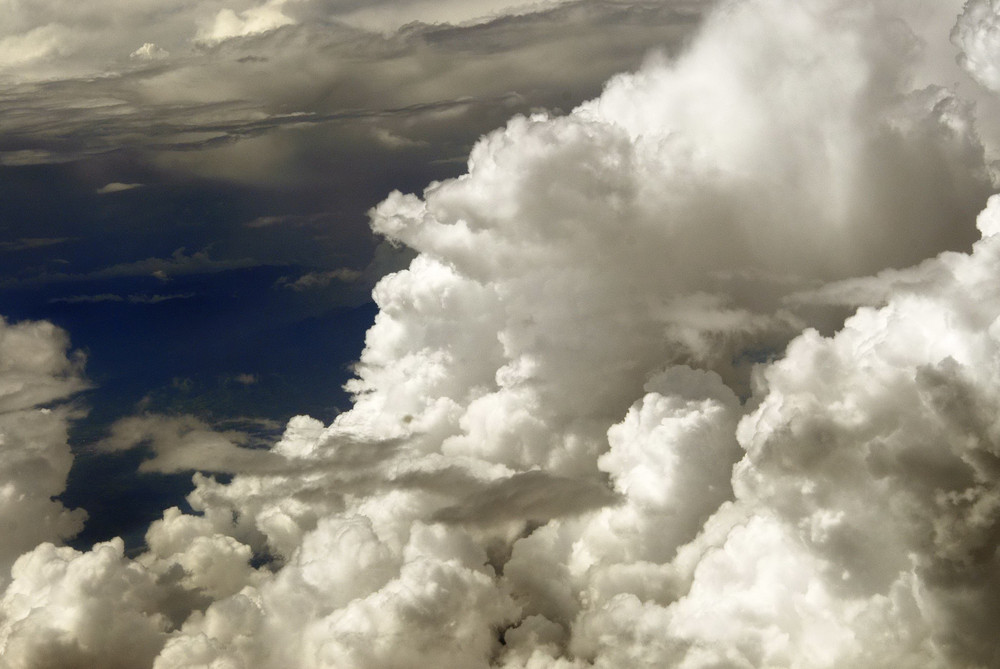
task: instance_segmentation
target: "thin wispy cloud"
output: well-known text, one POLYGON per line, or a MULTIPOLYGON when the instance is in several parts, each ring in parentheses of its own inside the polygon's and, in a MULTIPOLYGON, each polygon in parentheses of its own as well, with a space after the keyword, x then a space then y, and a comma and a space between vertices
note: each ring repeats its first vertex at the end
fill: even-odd
MULTIPOLYGON (((214 259, 208 250, 195 251, 189 254, 185 248, 178 248, 167 258, 151 258, 113 265, 88 272, 76 274, 63 272, 46 272, 30 277, 5 282, 9 284, 51 284, 81 282, 127 277, 153 277, 163 281, 169 281, 172 277, 209 274, 243 268, 258 266, 260 263, 251 258, 214 259)), ((57 298, 64 302, 72 298, 57 298)))
POLYGON ((63 244, 72 240, 72 238, 60 237, 62 238, 45 238, 23 238, 12 241, 6 241, 0 242, 0 252, 13 252, 25 250, 43 248, 63 244))
POLYGON ((143 184, 114 182, 111 182, 96 190, 97 195, 102 195, 130 190, 142 187, 143 184))
POLYGON ((50 299, 49 303, 80 304, 91 304, 105 302, 118 302, 134 304, 158 304, 163 302, 181 299, 189 299, 196 297, 195 293, 161 294, 131 294, 126 296, 108 293, 101 294, 65 296, 50 299))

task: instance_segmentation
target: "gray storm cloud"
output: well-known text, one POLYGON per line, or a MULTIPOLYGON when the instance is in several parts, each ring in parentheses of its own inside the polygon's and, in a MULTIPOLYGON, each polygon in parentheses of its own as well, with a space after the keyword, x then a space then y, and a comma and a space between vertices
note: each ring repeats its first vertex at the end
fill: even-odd
MULTIPOLYGON (((366 235, 362 211, 384 194, 381 163, 392 152, 405 163, 420 160, 462 161, 478 135, 501 124, 516 111, 570 106, 595 95, 609 75, 636 68, 646 50, 659 47, 674 53, 690 35, 713 0, 673 0, 653 3, 592 0, 534 3, 513 10, 505 0, 418 0, 411 2, 288 0, 284 2, 199 0, 94 1, 71 7, 60 0, 6 3, 0 29, 0 124, 4 128, 0 165, 21 166, 79 160, 112 161, 117 153, 135 151, 156 169, 265 186, 341 183, 348 192, 368 191, 362 203, 336 207, 338 217, 348 208, 359 223, 354 235, 366 235)), ((137 174, 120 174, 111 181, 91 184, 96 192, 109 196, 140 179, 137 174)), ((287 215, 292 212, 263 210, 259 217, 287 215)))
MULTIPOLYGON (((218 434, 196 419, 145 415, 120 422, 103 445, 110 450, 150 444, 149 469, 173 470, 208 457, 207 469, 238 473, 227 483, 196 473, 191 515, 170 508, 148 529, 146 552, 126 559, 119 539, 81 551, 56 545, 79 528, 80 519, 48 499, 63 486, 70 459, 64 435, 68 409, 46 407, 83 386, 61 332, 40 323, 0 329, 4 459, 48 443, 37 463, 3 459, 0 474, 42 496, 6 495, 1 512, 37 532, 19 537, 0 607, 0 668, 95 666, 152 669, 486 667, 547 669, 641 667, 714 668, 989 667, 1000 657, 994 622, 1000 614, 1000 426, 992 409, 1000 400, 1000 201, 988 173, 994 150, 977 135, 976 110, 943 86, 912 88, 926 46, 907 25, 909 4, 839 0, 746 0, 721 4, 679 58, 652 57, 640 71, 612 78, 602 95, 565 115, 520 116, 476 143, 465 176, 428 186, 421 196, 393 193, 371 212, 375 231, 418 252, 408 269, 383 277, 373 293, 380 310, 350 385, 355 405, 330 425, 299 415, 269 451, 246 451, 236 433, 218 434), (844 322, 832 305, 869 301, 844 322)), ((974 76, 990 85, 971 45, 989 45, 996 4, 971 1, 952 34, 974 76)))

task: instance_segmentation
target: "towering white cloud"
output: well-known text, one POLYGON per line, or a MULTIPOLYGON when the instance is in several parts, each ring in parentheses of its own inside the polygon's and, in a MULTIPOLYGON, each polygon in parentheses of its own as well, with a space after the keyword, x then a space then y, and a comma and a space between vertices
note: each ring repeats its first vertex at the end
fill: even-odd
POLYGON ((709 19, 700 40, 673 65, 654 60, 640 72, 612 80, 603 95, 567 116, 518 118, 480 142, 471 154, 468 176, 428 188, 423 198, 395 193, 374 211, 374 229, 422 252, 409 271, 381 282, 374 295, 382 310, 362 355, 356 408, 339 425, 361 419, 396 435, 406 416, 414 428, 451 432, 441 449, 518 467, 540 464, 562 470, 590 467, 610 422, 630 405, 650 376, 666 364, 691 362, 715 368, 731 382, 737 382, 733 362, 745 348, 777 348, 802 324, 798 315, 775 309, 782 294, 798 286, 905 265, 974 237, 971 221, 988 191, 983 154, 966 109, 944 89, 906 91, 907 63, 916 43, 869 3, 733 3, 709 19), (465 304, 477 304, 474 321, 465 304), (774 33, 764 46, 758 36, 774 33))
POLYGON ((66 333, 47 323, 24 322, 11 324, 0 318, 0 526, 4 535, 0 547, 0 584, 8 584, 10 568, 17 557, 44 541, 60 541, 73 536, 82 528, 85 512, 66 508, 53 498, 64 490, 72 459, 67 440, 68 421, 74 414, 73 408, 59 402, 88 386, 83 376, 83 358, 77 354, 68 354, 69 342, 66 333))
POLYGON ((218 470, 239 472, 229 484, 196 474, 192 517, 172 508, 148 530, 146 553, 129 562, 114 541, 84 554, 43 544, 19 559, 0 607, 0 654, 10 669, 79 663, 162 669, 193 667, 664 667, 702 668, 984 667, 997 658, 1000 430, 990 408, 1000 401, 1000 198, 994 197, 973 227, 992 187, 972 110, 945 87, 911 88, 920 42, 907 28, 904 5, 843 0, 745 0, 723 4, 679 59, 652 58, 639 72, 614 78, 600 97, 563 116, 518 117, 476 144, 465 177, 429 186, 422 196, 393 193, 371 213, 376 231, 419 252, 408 269, 385 277, 374 290, 380 311, 350 385, 356 404, 329 426, 298 416, 269 453, 244 454, 235 435, 213 435, 197 420, 151 416, 121 421, 105 445, 120 449, 151 439, 156 456, 147 467, 177 469, 206 454, 218 470), (838 288, 878 299, 841 324, 822 285, 920 263, 838 288), (91 622, 115 600, 119 626, 95 629, 91 622))
POLYGON ((993 0, 968 0, 952 34, 952 40, 961 50, 960 63, 977 81, 994 91, 1000 91, 1000 13, 1000 4, 993 0))

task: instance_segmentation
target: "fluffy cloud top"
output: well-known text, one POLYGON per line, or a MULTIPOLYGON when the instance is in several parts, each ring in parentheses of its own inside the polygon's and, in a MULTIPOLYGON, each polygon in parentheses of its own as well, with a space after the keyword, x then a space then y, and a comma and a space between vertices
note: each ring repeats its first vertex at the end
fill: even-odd
MULTIPOLYGON (((991 409, 1000 399, 1000 195, 975 219, 992 188, 972 109, 944 87, 911 88, 920 45, 897 4, 836 0, 747 0, 722 4, 684 55, 611 80, 601 96, 566 115, 519 116, 475 145, 466 176, 429 186, 421 196, 393 193, 371 213, 375 230, 418 253, 408 268, 383 278, 374 291, 380 310, 350 386, 356 403, 329 426, 298 416, 270 451, 246 451, 239 440, 186 417, 138 416, 118 423, 106 447, 152 446, 154 468, 200 467, 238 473, 227 483, 198 473, 189 501, 197 516, 170 509, 148 531, 146 552, 128 561, 115 541, 83 553, 43 543, 18 559, 0 606, 0 654, 11 669, 57 664, 173 668, 591 667, 790 668, 984 667, 998 656, 1000 427, 991 409), (862 286, 879 301, 842 322, 816 288, 888 269, 862 286), (116 623, 96 630, 92 622, 102 611, 116 623)), ((44 378, 69 374, 64 354, 38 357, 44 378)))
POLYGON ((72 537, 82 528, 85 512, 66 508, 52 498, 63 491, 73 458, 67 443, 67 429, 74 412, 72 407, 60 402, 88 386, 83 374, 83 358, 78 354, 69 354, 69 339, 65 332, 48 323, 40 322, 8 323, 0 318, 0 525, 3 529, 3 540, 0 544, 0 583, 7 585, 14 560, 43 541, 59 541, 72 537))
POLYGON ((775 308, 789 289, 915 262, 951 244, 961 247, 975 237, 972 221, 989 191, 983 153, 966 110, 945 89, 906 91, 907 60, 915 44, 874 7, 770 3, 736 3, 709 19, 700 40, 674 64, 653 61, 639 72, 612 80, 603 95, 567 116, 518 118, 481 141, 470 155, 468 175, 429 187, 422 198, 394 193, 373 212, 374 229, 422 252, 408 270, 382 281, 374 293, 381 310, 360 363, 356 407, 339 424, 381 425, 385 435, 398 435, 404 418, 421 431, 447 435, 442 452, 477 457, 521 468, 539 464, 561 470, 591 467, 611 417, 623 413, 655 371, 673 362, 706 365, 739 384, 736 363, 746 349, 778 349, 801 325, 802 316, 775 308), (776 33, 764 48, 756 37, 766 30, 776 33))
POLYGON ((199 31, 198 39, 208 42, 216 42, 231 38, 261 33, 295 23, 293 19, 284 14, 282 10, 283 5, 287 4, 287 0, 271 0, 261 5, 249 8, 237 14, 234 10, 228 8, 220 9, 210 26, 199 31))
POLYGON ((960 64, 980 83, 994 91, 1000 91, 1000 29, 1000 4, 993 0, 970 0, 966 5, 952 33, 952 40, 961 49, 960 64))

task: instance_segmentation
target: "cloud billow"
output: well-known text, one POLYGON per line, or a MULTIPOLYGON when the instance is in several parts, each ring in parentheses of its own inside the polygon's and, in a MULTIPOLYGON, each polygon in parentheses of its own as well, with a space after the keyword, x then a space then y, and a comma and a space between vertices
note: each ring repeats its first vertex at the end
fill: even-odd
POLYGON ((0 583, 9 584, 9 569, 18 556, 44 541, 61 541, 72 537, 81 529, 86 515, 85 511, 68 509, 53 498, 63 491, 73 458, 67 440, 68 423, 79 413, 66 400, 76 393, 90 387, 83 374, 83 356, 68 353, 69 341, 66 333, 48 323, 9 323, 0 318, 0 501, 0 522, 3 528, 4 541, 0 550, 0 583))
MULTIPOLYGON (((238 433, 214 433, 203 422, 161 416, 129 417, 112 430, 108 449, 152 445, 146 469, 174 470, 208 459, 204 469, 236 474, 229 483, 196 473, 191 515, 170 508, 147 532, 147 552, 128 560, 115 540, 82 552, 45 543, 22 547, 0 607, 0 666, 271 667, 673 667, 686 668, 982 667, 997 658, 1000 433, 992 408, 1000 398, 1000 204, 986 166, 994 149, 977 135, 975 111, 942 86, 911 88, 922 43, 888 2, 749 0, 722 4, 678 59, 652 58, 637 72, 612 78, 602 95, 567 114, 521 115, 479 141, 470 154, 468 174, 429 186, 421 196, 393 193, 371 212, 374 230, 418 253, 408 268, 381 279, 373 292, 380 310, 350 385, 355 405, 328 425, 300 415, 268 451, 246 451, 238 433), (821 288, 858 283, 877 300, 842 322, 821 288), (94 629, 101 614, 116 624, 94 629)), ((40 375, 67 377, 58 364, 40 375)))

